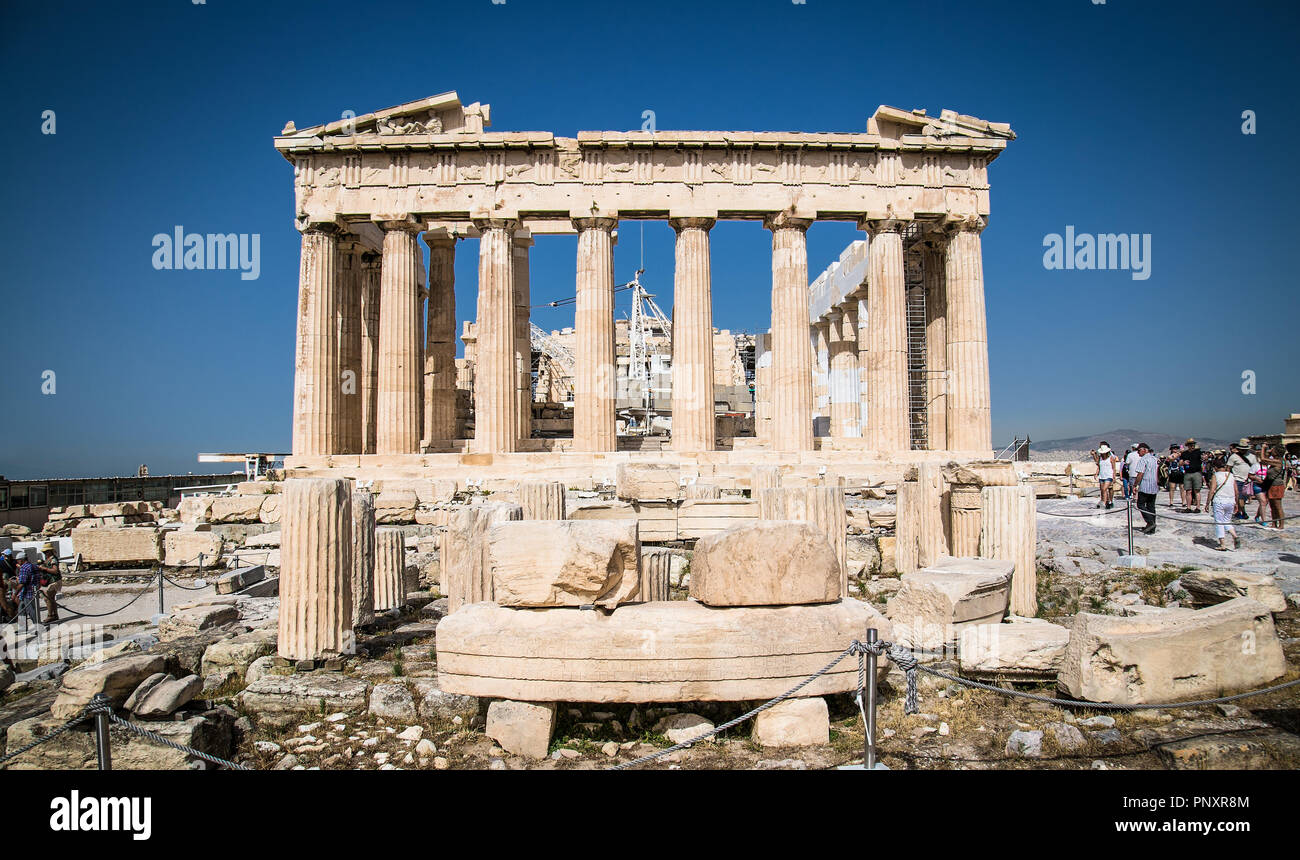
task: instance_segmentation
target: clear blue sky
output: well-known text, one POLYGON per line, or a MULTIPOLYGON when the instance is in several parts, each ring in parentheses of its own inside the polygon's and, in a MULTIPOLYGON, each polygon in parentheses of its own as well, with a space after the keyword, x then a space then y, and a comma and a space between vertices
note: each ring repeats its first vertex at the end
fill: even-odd
MULTIPOLYGON (((0 142, 4 173, 0 286, 7 345, 0 384, 7 419, 0 433, 0 473, 12 478, 95 475, 200 471, 196 451, 286 450, 290 444, 298 242, 293 223, 292 168, 273 150, 272 139, 291 118, 300 128, 446 91, 493 105, 493 130, 623 130, 640 128, 643 110, 653 109, 660 129, 861 131, 877 105, 957 111, 1011 124, 1019 136, 990 168, 993 213, 984 240, 995 439, 1070 437, 1122 427, 1220 437, 1280 430, 1284 414, 1300 410, 1295 273, 1298 132, 1295 4, 1065 0, 899 3, 766 0, 630 2, 244 2, 4 3, 0 15, 0 69, 10 126, 0 142), (155 271, 151 238, 180 224, 190 231, 261 234, 261 276, 246 282, 234 271, 155 271), (1144 282, 1117 271, 1047 271, 1042 239, 1068 225, 1081 232, 1152 234, 1152 275, 1144 282), (1242 111, 1257 111, 1258 134, 1242 135, 1242 111), (1257 394, 1241 394, 1243 370, 1257 374, 1257 394), (56 135, 40 133, 45 110, 56 111, 56 135), (44 370, 56 371, 56 394, 41 394, 44 370)), ((757 223, 722 223, 713 232, 714 324, 738 330, 766 330, 770 311, 770 237, 757 223)), ((573 294, 575 240, 547 237, 533 251, 533 294, 538 300, 573 294)), ((645 227, 647 280, 667 310, 671 303, 672 232, 657 222, 645 227)), ((860 234, 845 224, 818 224, 809 232, 810 269, 815 275, 860 234)), ((463 243, 458 258, 458 316, 473 314, 476 245, 463 243)), ((627 221, 616 254, 617 276, 628 279, 639 263, 640 227, 627 221)), ((545 329, 571 324, 571 310, 536 314, 545 329)))

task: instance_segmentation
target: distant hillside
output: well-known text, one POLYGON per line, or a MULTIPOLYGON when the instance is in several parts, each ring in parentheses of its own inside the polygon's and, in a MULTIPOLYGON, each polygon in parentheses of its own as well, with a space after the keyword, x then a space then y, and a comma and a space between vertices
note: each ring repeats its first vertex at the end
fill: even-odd
MULTIPOLYGON (((1134 443, 1145 442, 1151 445, 1155 451, 1167 451, 1170 445, 1180 445, 1186 441, 1187 436, 1175 436, 1163 433, 1125 429, 1117 429, 1089 436, 1053 440, 1033 441, 1030 446, 1032 452, 1045 453, 1062 451, 1075 452, 1087 452, 1096 448, 1105 440, 1114 450, 1124 450, 1134 443)), ((1207 437, 1196 436, 1198 444, 1202 449, 1210 450, 1228 447, 1229 441, 1207 437)))

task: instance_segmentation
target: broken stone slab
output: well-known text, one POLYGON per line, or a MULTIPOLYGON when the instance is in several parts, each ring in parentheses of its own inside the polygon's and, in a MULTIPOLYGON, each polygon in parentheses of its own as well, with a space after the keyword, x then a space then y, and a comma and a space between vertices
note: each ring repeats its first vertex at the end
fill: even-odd
POLYGON ((677 499, 681 491, 681 470, 678 465, 667 463, 619 463, 616 472, 616 496, 620 499, 631 501, 677 499))
POLYGON ((592 522, 553 520, 525 520, 494 525, 488 535, 489 555, 493 581, 493 600, 501 606, 533 607, 599 605, 610 609, 637 596, 640 588, 638 527, 635 520, 592 522))
POLYGON ((117 706, 121 706, 140 683, 150 676, 163 671, 166 667, 166 660, 160 655, 143 654, 118 657, 101 663, 80 667, 63 675, 58 695, 51 707, 51 714, 60 721, 66 721, 80 714, 96 694, 104 694, 117 706))
POLYGON ((493 599, 491 563, 488 551, 487 534, 491 528, 499 523, 522 520, 524 510, 516 503, 488 502, 458 510, 452 516, 445 531, 440 555, 442 562, 442 590, 449 598, 449 611, 454 613, 463 606, 493 599))
POLYGON ((1154 749, 1165 766, 1173 770, 1235 770, 1239 771, 1294 770, 1300 767, 1300 737, 1280 729, 1268 728, 1243 732, 1203 735, 1160 745, 1154 749))
POLYGON ((163 533, 160 529, 152 527, 105 527, 78 530, 73 539, 75 551, 81 555, 84 563, 91 566, 126 564, 148 564, 162 561, 164 557, 163 533))
POLYGON ((754 501, 742 499, 692 499, 685 501, 677 510, 678 540, 695 540, 720 533, 731 527, 745 525, 758 519, 759 505, 754 501))
POLYGON ((211 604, 198 606, 178 611, 161 619, 158 624, 158 637, 163 642, 185 637, 193 636, 201 632, 239 621, 239 612, 235 606, 227 604, 211 604))
POLYGON ((1249 598, 1240 597, 1218 605, 1188 613, 1169 613, 1126 618, 1081 613, 1076 616, 1057 684, 1075 699, 1122 704, 1151 704, 1212 697, 1261 687, 1286 673, 1285 660, 1269 608, 1249 598))
POLYGON ((388 720, 393 720, 410 723, 418 718, 414 697, 405 682, 393 681, 378 684, 371 690, 368 711, 371 715, 388 720))
POLYGON ((829 710, 824 697, 788 699, 764 711, 755 717, 751 737, 753 741, 765 747, 810 746, 829 744, 829 710))
MULTIPOLYGON (((148 724, 148 730, 173 742, 224 759, 230 759, 234 752, 234 727, 237 716, 230 708, 219 706, 181 721, 171 720, 148 724)), ((164 770, 209 769, 215 766, 151 739, 142 737, 113 723, 109 728, 113 768, 117 770, 164 770)), ((74 729, 40 745, 6 765, 10 770, 95 770, 98 766, 94 731, 74 729)), ((9 726, 5 749, 14 750, 48 735, 65 721, 55 716, 38 716, 9 726)))
POLYGON ((260 515, 263 502, 268 496, 230 496, 213 498, 208 509, 206 521, 219 524, 226 523, 260 523, 260 515))
POLYGON ((692 563, 690 592, 692 598, 711 607, 748 606, 803 605, 833 602, 841 598, 841 571, 839 559, 821 529, 807 522, 764 520, 732 528, 697 541, 692 563))
POLYGON ((259 565, 254 567, 243 567, 217 577, 215 582, 216 592, 220 594, 232 594, 240 591, 256 583, 260 582, 266 578, 266 566, 259 565))
POLYGON ((205 677, 224 672, 233 672, 242 680, 253 662, 261 657, 274 654, 276 641, 276 629, 266 629, 253 631, 211 644, 204 650, 201 663, 201 674, 205 677))
POLYGON ((398 525, 414 523, 419 502, 418 497, 414 491, 393 490, 380 493, 374 497, 375 511, 375 520, 378 525, 398 525))
POLYGON ((958 644, 958 661, 963 673, 989 675, 1019 676, 1038 679, 1055 679, 1071 635, 1068 628, 1040 619, 1011 616, 1006 623, 968 626, 963 631, 958 644))
MULTIPOLYGON (((543 610, 513 609, 485 603, 468 606, 442 620, 437 629, 439 682, 442 691, 472 696, 527 701, 652 702, 765 700, 780 695, 826 666, 869 627, 877 627, 881 640, 891 640, 891 623, 873 608, 851 598, 839 602, 804 606, 712 608, 690 600, 624 605, 611 614, 568 608, 543 610)), ((802 689, 804 695, 817 696, 857 689, 857 661, 846 659, 802 689)))
POLYGON ((715 729, 714 723, 695 713, 678 713, 669 715, 659 720, 654 727, 654 731, 667 737, 674 745, 699 740, 715 729))
POLYGON ((507 700, 491 702, 488 709, 485 734, 497 742, 507 752, 535 759, 542 759, 546 757, 555 724, 556 706, 554 702, 543 703, 507 700))
POLYGON ((1287 611, 1286 600, 1273 575, 1225 570, 1198 570, 1182 574, 1180 578, 1181 587, 1189 594, 1192 604, 1198 607, 1214 605, 1240 597, 1247 597, 1257 601, 1275 613, 1287 611))
POLYGON ((179 679, 170 675, 165 675, 155 683, 149 685, 147 681, 125 703, 125 708, 141 719, 159 719, 169 716, 195 698, 203 688, 203 679, 196 675, 190 675, 179 679))
POLYGON ((901 587, 888 604, 886 613, 895 626, 896 642, 929 651, 942 651, 955 646, 964 629, 975 625, 999 623, 1007 613, 1014 562, 988 559, 945 557, 931 567, 903 575, 901 587))
POLYGON ((352 714, 364 713, 367 708, 370 683, 364 680, 328 672, 311 672, 291 675, 268 675, 253 682, 237 697, 241 710, 252 715, 259 724, 282 726, 291 724, 304 715, 342 712, 352 714))
POLYGON ((274 531, 258 535, 249 536, 244 543, 245 548, 276 548, 280 547, 281 541, 281 531, 274 531))
POLYGON ((202 554, 205 567, 210 567, 221 560, 225 542, 219 534, 213 532, 193 531, 195 532, 175 531, 166 534, 164 540, 164 565, 170 567, 198 567, 200 554, 202 554))

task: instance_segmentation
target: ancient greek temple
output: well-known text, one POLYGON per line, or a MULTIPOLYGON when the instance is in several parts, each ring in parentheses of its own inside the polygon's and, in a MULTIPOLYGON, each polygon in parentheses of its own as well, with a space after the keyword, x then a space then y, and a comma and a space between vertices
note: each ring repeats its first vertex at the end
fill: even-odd
POLYGON ((880 106, 862 133, 684 132, 580 132, 575 140, 543 132, 491 132, 489 107, 446 94, 299 131, 290 121, 274 144, 294 168, 296 214, 301 250, 291 470, 394 474, 415 470, 451 477, 469 469, 518 479, 520 469, 591 479, 634 457, 674 460, 723 478, 758 463, 801 468, 989 457, 992 447, 981 233, 989 215, 988 165, 1015 136, 1009 126, 947 111, 938 116, 880 106), (615 409, 614 249, 619 222, 666 219, 676 232, 672 343, 671 444, 649 453, 620 445, 615 409), (715 416, 710 230, 722 219, 759 221, 772 233, 771 329, 762 339, 754 437, 719 438, 715 416), (532 438, 529 248, 549 235, 577 233, 572 439, 532 438), (460 239, 479 240, 475 357, 469 393, 456 368, 455 256, 460 239), (853 222, 866 234, 827 275, 810 284, 805 234, 817 220, 853 222), (909 285, 924 294, 924 350, 909 329, 909 285), (458 438, 457 395, 473 402, 473 438, 458 438), (830 432, 817 433, 819 411, 830 432))

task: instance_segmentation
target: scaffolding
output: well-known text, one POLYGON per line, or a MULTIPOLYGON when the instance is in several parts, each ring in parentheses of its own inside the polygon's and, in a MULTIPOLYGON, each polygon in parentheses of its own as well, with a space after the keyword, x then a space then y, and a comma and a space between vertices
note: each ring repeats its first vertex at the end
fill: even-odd
POLYGON ((912 450, 929 450, 928 411, 929 406, 926 331, 926 304, 923 263, 919 245, 922 238, 921 225, 914 221, 903 235, 905 254, 905 287, 907 320, 908 370, 908 404, 910 441, 912 450))

